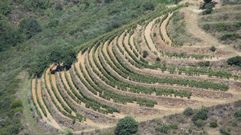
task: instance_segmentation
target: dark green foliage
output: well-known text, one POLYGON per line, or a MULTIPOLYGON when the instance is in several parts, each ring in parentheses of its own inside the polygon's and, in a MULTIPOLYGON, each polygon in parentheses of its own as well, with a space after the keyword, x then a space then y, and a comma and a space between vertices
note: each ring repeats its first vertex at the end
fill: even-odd
POLYGON ((212 2, 212 0, 204 0, 204 3, 208 3, 212 2))
POLYGON ((11 12, 12 6, 11 8, 11 4, 9 0, 1 0, 0 3, 0 16, 1 14, 3 15, 7 15, 11 12))
POLYGON ((190 116, 194 113, 192 108, 189 107, 185 109, 183 113, 185 116, 190 116))
POLYGON ((11 104, 11 108, 16 108, 24 106, 22 105, 22 101, 20 100, 16 100, 11 104))
POLYGON ((162 125, 156 128, 156 130, 162 133, 163 133, 167 134, 169 130, 176 129, 178 129, 178 126, 174 124, 166 125, 168 124, 162 124, 162 125))
POLYGON ((199 110, 199 111, 195 113, 192 119, 192 121, 195 121, 199 119, 203 120, 207 120, 208 116, 208 109, 204 107, 203 108, 199 110))
POLYGON ((216 47, 212 46, 209 50, 213 52, 217 51, 216 50, 216 47))
POLYGON ((159 62, 160 60, 160 58, 158 56, 156 59, 156 62, 159 62))
POLYGON ((2 19, 0 19, 0 51, 6 50, 6 49, 17 45, 17 44, 22 42, 23 40, 23 36, 16 28, 11 25, 6 21, 2 19))
POLYGON ((235 117, 241 119, 241 109, 237 111, 234 113, 234 115, 235 117))
POLYGON ((241 67, 241 56, 234 56, 236 57, 229 58, 227 61, 228 65, 232 65, 241 67))
POLYGON ((71 65, 76 59, 76 52, 69 46, 67 47, 54 47, 50 49, 51 51, 49 57, 49 59, 48 60, 53 63, 59 64, 63 64, 63 67, 69 69, 71 65))
POLYGON ((211 121, 209 125, 211 128, 216 128, 218 126, 217 121, 211 121))
POLYGON ((198 110, 199 111, 195 113, 192 118, 193 123, 198 127, 202 127, 205 123, 204 121, 208 119, 208 109, 204 107, 202 109, 198 110))
POLYGON ((149 55, 147 51, 143 51, 143 58, 145 58, 149 55))
POLYGON ((36 19, 32 18, 28 18, 24 19, 20 22, 19 27, 20 31, 24 33, 25 34, 27 39, 30 39, 31 38, 38 33, 42 31, 42 29, 40 25, 36 19))
POLYGON ((63 10, 63 6, 61 2, 57 2, 55 6, 55 9, 58 10, 63 10))
POLYGON ((132 135, 137 133, 138 129, 138 123, 131 117, 126 117, 120 120, 119 121, 117 124, 117 126, 115 130, 115 135, 132 135))
POLYGON ((46 69, 49 63, 54 63, 58 65, 62 65, 63 66, 59 68, 62 68, 69 69, 71 65, 76 59, 76 54, 77 52, 70 46, 65 46, 57 47, 59 46, 55 46, 50 48, 47 50, 49 53, 45 55, 47 56, 42 56, 43 51, 42 53, 41 51, 38 55, 37 53, 37 58, 35 58, 36 62, 35 60, 36 63, 32 63, 29 65, 27 66, 31 67, 29 70, 30 74, 35 75, 39 77, 43 73, 44 69, 46 69))
POLYGON ((203 13, 204 14, 208 14, 212 13, 214 5, 212 4, 214 3, 209 2, 211 3, 207 3, 204 5, 204 9, 205 9, 203 13))
POLYGON ((154 4, 151 2, 147 2, 143 4, 144 11, 145 10, 154 10, 155 8, 154 4))

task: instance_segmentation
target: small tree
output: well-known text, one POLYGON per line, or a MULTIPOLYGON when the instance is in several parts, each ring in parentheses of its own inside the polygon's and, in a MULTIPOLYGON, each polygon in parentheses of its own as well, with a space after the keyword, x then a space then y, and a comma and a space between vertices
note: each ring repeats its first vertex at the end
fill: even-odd
POLYGON ((145 58, 149 55, 147 51, 143 51, 143 58, 145 58))
POLYGON ((136 133, 137 133, 138 129, 138 123, 131 117, 126 117, 120 120, 119 121, 117 124, 117 126, 115 130, 115 135, 132 135, 136 133))
POLYGON ((210 49, 210 51, 215 52, 216 51, 216 47, 214 46, 213 45, 210 49))
POLYGON ((27 19, 23 19, 20 23, 19 26, 19 30, 25 34, 27 39, 29 39, 38 33, 42 31, 41 27, 37 20, 36 20, 33 18, 25 18, 27 19))
POLYGON ((234 56, 236 57, 229 58, 227 61, 228 65, 233 65, 241 67, 241 56, 234 56))
POLYGON ((185 116, 191 116, 193 113, 193 109, 189 107, 185 109, 183 113, 185 116))

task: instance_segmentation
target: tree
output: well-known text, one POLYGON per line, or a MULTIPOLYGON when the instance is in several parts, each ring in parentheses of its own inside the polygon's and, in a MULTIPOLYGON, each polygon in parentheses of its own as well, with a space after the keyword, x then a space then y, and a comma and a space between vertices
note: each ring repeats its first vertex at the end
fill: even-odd
POLYGON ((233 65, 241 67, 241 56, 234 56, 236 57, 229 58, 227 61, 228 65, 233 65))
POLYGON ((214 3, 209 2, 211 3, 208 3, 204 4, 204 9, 205 9, 203 13, 205 16, 205 14, 209 14, 212 13, 214 5, 212 4, 214 3))
POLYGON ((143 51, 143 58, 145 58, 149 55, 147 51, 145 51, 147 50, 143 51))
POLYGON ((216 50, 216 47, 214 46, 212 46, 209 50, 213 52, 217 51, 216 50))
POLYGON ((70 68, 72 63, 76 60, 76 51, 73 50, 70 46, 56 47, 55 46, 51 49, 50 53, 51 52, 49 56, 49 61, 52 63, 54 63, 58 65, 59 67, 61 63, 62 65, 63 63, 63 67, 60 68, 70 69, 68 68, 70 68))
POLYGON ((36 20, 33 18, 27 18, 25 19, 24 19, 20 22, 19 27, 20 32, 23 32, 26 36, 27 39, 29 39, 38 33, 42 31, 41 27, 37 20, 36 20))
POLYGON ((131 117, 126 117, 120 120, 119 121, 117 124, 117 126, 115 130, 115 135, 131 135, 137 133, 138 129, 138 123, 131 117))

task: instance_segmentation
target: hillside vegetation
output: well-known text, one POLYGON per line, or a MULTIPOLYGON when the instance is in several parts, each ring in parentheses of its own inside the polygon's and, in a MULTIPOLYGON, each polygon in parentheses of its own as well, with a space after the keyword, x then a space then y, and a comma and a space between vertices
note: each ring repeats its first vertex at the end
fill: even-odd
MULTIPOLYGON (((77 54, 78 50, 74 48, 102 34, 110 31, 143 16, 150 13, 155 9, 163 8, 163 3, 169 3, 169 0, 137 0, 133 1, 125 0, 120 1, 116 0, 1 0, 0 3, 0 73, 1 71, 0 80, 0 115, 1 124, 0 129, 1 134, 17 134, 22 127, 20 123, 20 117, 15 115, 17 112, 21 112, 22 105, 21 101, 17 99, 15 94, 18 90, 22 82, 19 78, 19 73, 26 70, 31 75, 37 74, 40 75, 48 65, 58 60, 61 62, 71 60, 70 64, 76 57, 71 57, 68 59, 61 59, 72 54, 77 54), (69 53, 63 54, 67 48, 69 53)), ((26 76, 24 80, 29 79, 26 76)))
MULTIPOLYGON (((117 124, 115 134, 121 133, 126 134, 125 130, 120 129, 131 127, 132 125, 125 126, 116 123, 120 120, 120 123, 128 116, 134 117, 138 122, 143 122, 162 117, 169 114, 181 113, 186 107, 199 108, 203 106, 212 106, 236 101, 241 99, 239 90, 240 84, 240 76, 239 67, 235 67, 236 59, 239 52, 233 49, 229 46, 222 45, 213 37, 201 29, 198 25, 198 18, 200 14, 193 12, 197 9, 196 3, 185 6, 180 4, 171 6, 158 10, 123 27, 115 30, 87 43, 80 47, 80 51, 77 56, 77 60, 72 64, 68 70, 55 70, 56 63, 46 68, 43 75, 37 78, 32 79, 31 89, 32 101, 34 104, 34 115, 41 126, 46 125, 51 125, 48 129, 58 133, 63 132, 67 129, 74 134, 97 134, 108 129, 112 129, 117 124), (168 31, 168 25, 174 25, 169 23, 171 19, 183 14, 180 19, 187 24, 183 31, 177 31, 177 34, 183 33, 183 38, 187 38, 191 35, 199 40, 193 40, 191 45, 186 44, 178 45, 174 41, 177 36, 169 36, 172 31, 168 31), (175 14, 178 10, 180 14, 175 14)), ((208 117, 208 108, 203 108, 199 111, 192 112, 184 111, 188 115, 194 113, 191 120, 197 128, 203 127, 208 117)), ((169 130, 175 130, 179 127, 175 125, 164 125, 156 130, 167 134, 169 130)), ((136 123, 130 119, 134 125, 130 132, 133 133, 137 132, 136 123)))
POLYGON ((49 0, 21 0, 13 1, 3 0, 0 7, 1 15, 1 48, 0 52, 1 60, 1 93, 0 102, 1 106, 0 129, 0 134, 51 134, 117 134, 191 134, 236 134, 240 132, 240 125, 241 75, 240 70, 241 64, 240 53, 235 44, 238 37, 229 44, 228 40, 222 42, 220 36, 227 32, 232 32, 239 28, 238 21, 233 21, 239 16, 230 16, 228 24, 225 20, 227 16, 223 16, 223 21, 217 21, 220 11, 222 15, 228 11, 239 9, 238 1, 228 0, 216 3, 211 0, 206 0, 200 5, 199 1, 155 0, 125 0, 121 1, 117 0, 65 0, 61 1, 49 0))

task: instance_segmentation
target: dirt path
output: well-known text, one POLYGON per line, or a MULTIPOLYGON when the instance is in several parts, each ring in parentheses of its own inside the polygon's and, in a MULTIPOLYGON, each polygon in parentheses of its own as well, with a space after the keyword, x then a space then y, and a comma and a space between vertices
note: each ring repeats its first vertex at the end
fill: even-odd
POLYGON ((144 34, 147 44, 148 47, 149 45, 148 49, 149 47, 151 51, 154 52, 158 53, 158 51, 155 46, 153 42, 151 34, 152 34, 152 29, 156 21, 157 20, 161 18, 160 17, 153 19, 145 28, 144 34))
POLYGON ((169 36, 168 35, 167 30, 167 26, 171 17, 172 17, 173 13, 169 13, 166 19, 162 22, 161 27, 161 31, 162 37, 165 43, 170 46, 172 45, 172 42, 169 36))
MULTIPOLYGON (((237 55, 241 55, 241 53, 232 48, 231 46, 225 45, 219 42, 217 38, 214 37, 210 34, 206 32, 201 28, 199 27, 198 23, 199 19, 198 17, 201 12, 202 12, 199 8, 198 6, 200 1, 192 1, 193 5, 190 6, 182 9, 182 10, 180 11, 184 13, 184 17, 187 27, 186 27, 188 32, 192 34, 195 37, 200 39, 202 41, 193 46, 197 47, 201 47, 199 48, 205 47, 209 47, 214 46, 221 49, 225 49, 225 50, 234 52, 232 56, 237 55)), ((217 6, 218 9, 220 6, 220 1, 219 4, 217 6)))

